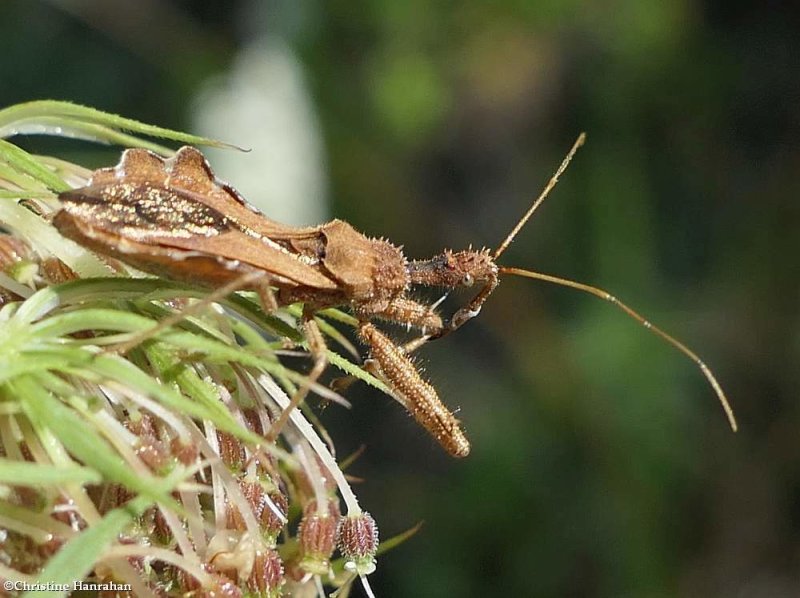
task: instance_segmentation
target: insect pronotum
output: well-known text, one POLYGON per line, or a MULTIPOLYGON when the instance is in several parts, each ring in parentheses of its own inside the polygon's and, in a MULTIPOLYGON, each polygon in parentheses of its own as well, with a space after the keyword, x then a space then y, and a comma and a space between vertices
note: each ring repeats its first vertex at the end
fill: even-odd
MULTIPOLYGON (((231 186, 217 179, 200 151, 186 146, 166 160, 144 149, 127 149, 117 167, 95 170, 87 186, 60 194, 62 208, 52 220, 61 233, 90 249, 156 275, 217 289, 208 298, 214 301, 235 290, 256 290, 266 311, 294 303, 304 303, 302 323, 314 364, 306 380, 273 424, 266 438, 274 440, 288 419, 289 413, 301 402, 327 365, 325 341, 313 317, 320 309, 344 305, 359 320, 358 337, 369 347, 376 373, 385 380, 400 403, 452 456, 465 457, 471 448, 454 414, 441 402, 433 386, 423 380, 408 354, 429 340, 446 335, 476 316, 504 273, 565 285, 606 299, 693 360, 707 378, 723 406, 734 430, 737 424, 725 396, 710 369, 692 351, 602 289, 540 273, 497 265, 496 261, 553 188, 584 139, 582 134, 536 201, 496 250, 446 251, 427 260, 407 260, 399 248, 382 239, 369 238, 339 219, 315 227, 292 227, 272 221, 245 201, 231 186), (446 321, 437 313, 437 306, 413 300, 408 293, 416 286, 452 288, 483 284, 473 299, 446 321), (373 324, 379 318, 422 331, 420 338, 400 347, 373 324)), ((165 320, 159 327, 174 323, 186 312, 165 320)))

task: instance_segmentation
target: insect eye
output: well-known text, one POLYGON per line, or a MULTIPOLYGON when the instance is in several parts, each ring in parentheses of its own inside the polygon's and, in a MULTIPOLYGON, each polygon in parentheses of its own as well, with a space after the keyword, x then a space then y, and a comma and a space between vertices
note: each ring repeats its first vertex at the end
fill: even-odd
POLYGON ((474 277, 470 274, 468 273, 463 276, 462 281, 462 285, 468 287, 472 286, 474 282, 474 277))

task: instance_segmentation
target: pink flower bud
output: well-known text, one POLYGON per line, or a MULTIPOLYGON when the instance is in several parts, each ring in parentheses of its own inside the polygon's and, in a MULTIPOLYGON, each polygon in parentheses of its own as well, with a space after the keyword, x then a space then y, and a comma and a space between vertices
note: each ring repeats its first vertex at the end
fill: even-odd
POLYGON ((276 550, 259 551, 256 555, 251 573, 245 583, 246 588, 255 594, 264 598, 275 598, 281 595, 282 591, 281 588, 285 582, 283 564, 280 556, 276 550))
POLYGON ((303 556, 300 565, 302 569, 315 575, 327 575, 330 568, 330 558, 335 549, 340 515, 338 505, 335 501, 328 501, 326 510, 322 514, 318 512, 316 500, 312 500, 305 507, 297 535, 299 543, 303 556))
POLYGON ((376 565, 375 556, 378 546, 378 531, 375 521, 369 513, 363 512, 358 515, 350 516, 343 518, 340 528, 338 541, 339 549, 346 559, 345 568, 361 575, 368 575, 375 571, 376 565))

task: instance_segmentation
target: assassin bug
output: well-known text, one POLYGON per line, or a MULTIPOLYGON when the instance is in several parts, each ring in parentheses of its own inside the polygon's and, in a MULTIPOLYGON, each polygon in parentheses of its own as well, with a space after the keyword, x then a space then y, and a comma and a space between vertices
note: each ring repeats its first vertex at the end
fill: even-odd
POLYGON ((297 302, 304 303, 302 322, 314 364, 308 377, 266 436, 273 441, 293 410, 326 368, 326 344, 313 315, 323 308, 345 305, 358 320, 357 334, 369 347, 376 373, 388 383, 395 397, 452 456, 465 457, 471 448, 456 418, 440 400, 435 389, 422 378, 408 354, 429 340, 446 335, 476 316, 499 282, 500 274, 513 274, 571 287, 606 299, 694 361, 714 388, 734 430, 737 425, 725 395, 710 369, 691 350, 602 289, 540 273, 497 265, 498 259, 557 182, 586 136, 582 134, 536 201, 496 250, 446 251, 430 259, 408 261, 400 249, 386 240, 369 238, 339 219, 315 227, 292 227, 270 220, 245 201, 231 186, 217 179, 200 151, 186 146, 168 160, 140 148, 125 151, 118 166, 95 171, 87 186, 58 195, 63 207, 52 220, 61 233, 86 247, 150 273, 218 289, 208 297, 212 301, 238 289, 256 290, 266 311, 297 302), (475 297, 445 322, 433 306, 409 298, 409 291, 416 286, 452 288, 482 285, 475 297), (404 346, 399 346, 372 323, 379 318, 422 331, 422 336, 404 346))

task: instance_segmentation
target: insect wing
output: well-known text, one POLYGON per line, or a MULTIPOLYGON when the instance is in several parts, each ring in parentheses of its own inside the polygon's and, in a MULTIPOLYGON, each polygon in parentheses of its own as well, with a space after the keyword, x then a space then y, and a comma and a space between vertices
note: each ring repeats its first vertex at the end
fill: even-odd
POLYGON ((271 220, 244 199, 232 186, 216 177, 203 154, 195 148, 186 146, 179 149, 173 157, 165 159, 147 150, 138 148, 125 150, 117 167, 96 170, 89 182, 89 186, 108 186, 123 181, 133 183, 149 183, 155 186, 186 194, 214 209, 242 226, 264 236, 274 239, 308 238, 319 234, 316 227, 291 227, 271 220))
MULTIPOLYGON (((335 283, 269 238, 251 231, 244 232, 236 221, 198 199, 198 195, 157 186, 149 182, 115 181, 105 187, 96 185, 62 193, 60 197, 63 208, 54 219, 54 225, 66 236, 103 254, 112 256, 144 270, 175 278, 179 268, 184 269, 189 264, 177 264, 188 261, 205 263, 204 271, 208 274, 214 261, 232 271, 239 263, 273 274, 281 282, 324 289, 336 289, 335 283), (170 272, 170 259, 174 264, 175 274, 170 272)), ((208 284, 229 276, 221 271, 217 277, 195 275, 195 281, 208 284)))

